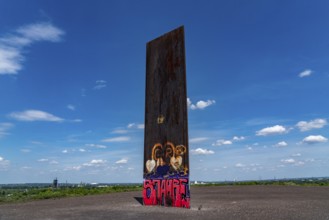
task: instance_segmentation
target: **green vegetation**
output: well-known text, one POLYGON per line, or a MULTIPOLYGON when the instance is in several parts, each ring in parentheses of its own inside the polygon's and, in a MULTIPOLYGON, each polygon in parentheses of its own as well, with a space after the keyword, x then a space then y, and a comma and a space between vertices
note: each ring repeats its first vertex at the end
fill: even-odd
POLYGON ((275 180, 245 181, 238 181, 232 182, 234 181, 218 182, 207 182, 199 184, 192 184, 195 186, 231 186, 229 185, 236 186, 240 186, 261 185, 268 185, 289 186, 329 186, 329 179, 327 178, 309 178, 305 179, 289 179, 275 180))
POLYGON ((12 188, 6 187, 0 187, 0 203, 16 202, 36 200, 45 199, 53 199, 66 197, 70 197, 91 195, 104 194, 117 192, 140 191, 142 190, 142 185, 118 185, 116 186, 110 186, 96 187, 92 186, 72 187, 67 187, 54 189, 50 187, 45 188, 33 187, 22 188, 16 187, 12 188))
MULTIPOLYGON (((78 185, 70 184, 66 184, 58 188, 53 188, 48 184, 8 184, 6 185, 0 185, 0 204, 12 202, 20 202, 47 199, 55 199, 59 198, 92 195, 104 194, 118 192, 138 191, 142 191, 142 184, 132 184, 102 185, 96 184, 98 185, 82 184, 78 185)), ((273 180, 253 181, 236 181, 214 182, 203 182, 196 184, 190 184, 194 187, 207 186, 240 186, 263 185, 293 186, 329 186, 329 177, 324 178, 312 178, 290 179, 273 180)))

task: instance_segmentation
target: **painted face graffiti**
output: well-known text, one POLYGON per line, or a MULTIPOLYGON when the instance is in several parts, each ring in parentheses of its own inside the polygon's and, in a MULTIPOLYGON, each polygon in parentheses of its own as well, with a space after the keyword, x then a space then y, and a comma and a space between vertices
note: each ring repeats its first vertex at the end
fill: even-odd
POLYGON ((149 174, 154 173, 163 174, 165 175, 169 173, 176 174, 184 171, 184 175, 188 174, 187 173, 187 166, 184 166, 184 161, 183 156, 186 152, 186 147, 183 145, 179 145, 175 146, 172 142, 167 142, 164 144, 157 143, 153 146, 152 150, 151 159, 147 160, 145 164, 147 173, 149 174))

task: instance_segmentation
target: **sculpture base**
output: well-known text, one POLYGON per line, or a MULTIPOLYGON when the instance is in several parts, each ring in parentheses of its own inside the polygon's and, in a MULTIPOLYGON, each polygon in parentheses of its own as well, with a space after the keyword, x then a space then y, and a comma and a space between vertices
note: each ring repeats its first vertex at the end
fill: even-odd
POLYGON ((147 206, 150 205, 157 205, 177 207, 190 208, 190 197, 189 180, 186 178, 174 178, 170 179, 144 179, 143 190, 143 204, 147 206))

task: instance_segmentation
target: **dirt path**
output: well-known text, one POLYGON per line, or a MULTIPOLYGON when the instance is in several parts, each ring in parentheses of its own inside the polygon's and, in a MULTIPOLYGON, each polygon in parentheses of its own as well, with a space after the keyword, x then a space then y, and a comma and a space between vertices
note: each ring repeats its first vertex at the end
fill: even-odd
POLYGON ((145 207, 140 204, 141 196, 141 192, 116 193, 103 195, 35 201, 16 204, 6 204, 0 205, 0 220, 20 220, 24 219, 28 220, 77 219, 81 220, 92 219, 154 219, 161 220, 186 219, 190 220, 199 219, 223 219, 227 220, 248 219, 264 219, 268 220, 275 219, 292 219, 301 220, 306 219, 329 220, 329 187, 307 187, 285 186, 226 186, 222 187, 191 187, 191 209, 159 207, 145 207))

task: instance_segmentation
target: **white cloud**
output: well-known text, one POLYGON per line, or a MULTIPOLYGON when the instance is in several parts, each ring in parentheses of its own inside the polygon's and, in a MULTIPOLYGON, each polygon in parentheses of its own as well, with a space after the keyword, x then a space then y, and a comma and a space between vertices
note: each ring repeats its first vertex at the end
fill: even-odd
POLYGON ((228 140, 221 139, 219 140, 218 140, 214 143, 211 145, 214 146, 229 145, 233 144, 232 143, 232 141, 228 140))
POLYGON ((137 128, 140 129, 144 129, 145 127, 145 125, 143 124, 137 124, 137 128))
POLYGON ((108 146, 97 144, 87 144, 84 146, 90 147, 102 149, 106 149, 107 147, 108 146))
POLYGON ((129 161, 126 159, 122 159, 115 162, 117 164, 125 164, 129 161))
POLYGON ((191 98, 187 98, 187 107, 190 108, 192 104, 191 100, 189 99, 191 98))
POLYGON ((23 55, 24 48, 31 45, 36 42, 41 41, 59 42, 64 34, 62 30, 49 23, 37 23, 19 27, 15 32, 6 34, 4 37, 0 38, 0 75, 13 74, 17 74, 22 68, 22 63, 25 59, 23 55))
POLYGON ((113 134, 124 134, 128 133, 128 130, 122 129, 117 129, 111 132, 113 134))
POLYGON ((21 55, 21 51, 19 49, 15 48, 5 47, 0 44, 0 75, 2 75, 9 74, 7 75, 13 74, 17 74, 18 71, 22 69, 22 67, 21 63, 24 59, 25 58, 21 55))
POLYGON ((301 153, 296 153, 291 155, 293 157, 300 157, 301 155, 301 153))
POLYGON ((328 141, 329 140, 325 137, 321 135, 311 135, 309 136, 305 138, 304 138, 302 142, 308 144, 323 143, 328 141))
POLYGON ((107 81, 103 80, 97 80, 96 83, 95 87, 94 85, 94 90, 100 90, 106 87, 107 87, 107 81))
POLYGON ((79 123, 83 121, 82 119, 75 119, 73 120, 69 120, 74 123, 79 123))
POLYGON ((205 101, 201 100, 199 101, 195 104, 193 104, 191 100, 189 99, 191 98, 187 98, 187 104, 189 109, 194 110, 201 109, 205 109, 205 108, 210 106, 211 105, 215 104, 217 102, 214 100, 209 100, 205 101))
POLYGON ((240 168, 246 167, 247 166, 241 163, 237 163, 235 166, 235 167, 240 168))
POLYGON ((59 162, 54 160, 53 160, 48 163, 50 164, 54 164, 52 165, 56 164, 59 164, 59 162))
POLYGON ((283 163, 290 164, 294 164, 296 162, 295 159, 291 158, 287 158, 289 159, 282 159, 281 162, 283 163))
POLYGON ((31 42, 36 41, 46 41, 57 42, 61 40, 62 34, 63 36, 65 32, 49 23, 35 23, 18 28, 16 32, 22 35, 23 41, 30 40, 31 42))
POLYGON ((106 163, 106 160, 98 159, 93 159, 93 161, 92 159, 90 163, 93 164, 102 164, 106 163))
POLYGON ((130 140, 130 137, 128 136, 122 136, 118 137, 110 138, 102 140, 102 142, 126 142, 130 140))
POLYGON ((131 123, 127 125, 127 128, 133 128, 135 125, 135 123, 131 123))
POLYGON ((65 154, 69 152, 67 151, 69 150, 65 149, 61 152, 65 154))
POLYGON ((86 150, 82 148, 81 149, 80 147, 79 152, 86 152, 86 150))
POLYGON ((32 151, 29 149, 21 149, 20 151, 23 153, 28 153, 32 151))
POLYGON ((263 136, 279 134, 287 133, 288 132, 286 128, 280 125, 276 125, 272 127, 267 127, 260 130, 256 132, 256 135, 259 136, 263 136))
POLYGON ((68 107, 67 108, 70 110, 75 111, 75 106, 70 104, 66 106, 68 107))
POLYGON ((302 166, 306 163, 305 162, 301 161, 297 161, 295 164, 295 166, 302 166))
POLYGON ((45 162, 49 161, 49 159, 43 158, 41 159, 36 160, 39 162, 45 162))
POLYGON ((282 142, 279 142, 274 146, 279 147, 284 147, 289 145, 284 141, 280 141, 282 142))
POLYGON ((10 130, 14 125, 11 123, 0 123, 0 138, 4 137, 10 134, 9 132, 8 134, 8 130, 10 130))
POLYGON ((192 154, 197 155, 208 155, 216 153, 214 151, 201 148, 196 148, 198 149, 192 149, 191 152, 192 154))
POLYGON ((304 70, 303 72, 299 73, 299 77, 301 78, 309 76, 313 73, 313 71, 309 69, 304 70))
POLYGON ((79 165, 77 166, 68 167, 64 169, 65 171, 69 170, 80 171, 82 167, 82 166, 79 165))
POLYGON ((238 141, 245 140, 245 137, 241 136, 240 137, 236 136, 234 136, 233 139, 234 141, 238 141))
POLYGON ((281 163, 285 164, 289 164, 295 166, 302 166, 306 163, 303 161, 298 161, 293 158, 289 158, 287 159, 283 159, 282 158, 281 163))
POLYGON ((91 167, 97 167, 102 166, 107 163, 107 161, 102 159, 94 159, 89 162, 87 163, 82 164, 84 165, 82 166, 91 167))
POLYGON ((306 131, 314 129, 318 129, 323 127, 328 124, 326 119, 315 119, 308 122, 304 121, 302 121, 298 122, 296 125, 300 130, 301 131, 306 131))
POLYGON ((130 129, 144 129, 145 125, 144 127, 144 124, 141 124, 131 123, 127 125, 127 128, 130 129))
POLYGON ((10 163, 10 161, 5 159, 4 157, 0 156, 0 171, 3 170, 7 170, 8 167, 10 163))
POLYGON ((27 111, 19 112, 14 112, 9 114, 9 118, 10 117, 19 121, 40 121, 57 122, 61 122, 65 120, 63 119, 46 112, 38 110, 25 110, 27 111))
POLYGON ((189 141, 189 143, 197 143, 202 142, 208 140, 208 138, 206 137, 199 137, 197 138, 191 138, 189 141))

